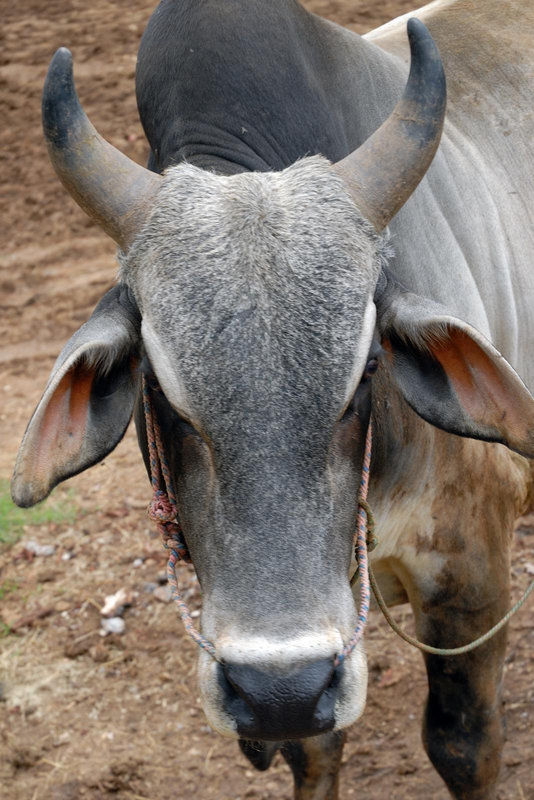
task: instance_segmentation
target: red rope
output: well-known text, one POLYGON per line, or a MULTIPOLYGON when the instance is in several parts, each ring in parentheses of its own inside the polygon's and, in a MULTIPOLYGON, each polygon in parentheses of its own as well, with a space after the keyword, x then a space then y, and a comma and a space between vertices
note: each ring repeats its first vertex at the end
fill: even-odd
POLYGON ((362 637, 366 626, 370 604, 370 591, 368 557, 368 522, 367 503, 372 445, 372 426, 371 421, 368 427, 359 493, 358 518, 355 546, 360 582, 360 606, 357 625, 352 637, 339 655, 335 658, 334 663, 336 667, 350 655, 356 645, 362 637))
POLYGON ((154 412, 148 384, 143 375, 142 383, 143 399, 153 492, 153 498, 148 508, 148 515, 156 524, 162 537, 164 546, 170 553, 167 569, 167 578, 172 590, 172 596, 186 630, 192 639, 216 659, 216 647, 198 631, 194 624, 188 607, 179 592, 176 573, 176 563, 181 560, 191 563, 190 555, 182 534, 179 522, 176 500, 172 490, 171 478, 162 442, 160 429, 154 412))

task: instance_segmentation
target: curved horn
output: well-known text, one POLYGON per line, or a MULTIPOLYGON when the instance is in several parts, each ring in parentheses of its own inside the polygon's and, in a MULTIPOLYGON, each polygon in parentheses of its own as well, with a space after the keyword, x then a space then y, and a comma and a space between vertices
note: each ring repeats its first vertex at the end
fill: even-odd
POLYGON ((102 138, 90 122, 80 104, 74 84, 71 51, 61 47, 55 54, 50 65, 43 90, 42 111, 43 128, 50 158, 57 174, 65 187, 81 207, 125 250, 129 246, 148 214, 152 199, 160 185, 161 177, 140 166, 124 155, 102 138))
POLYGON ((355 203, 362 213, 374 226, 377 231, 382 230, 411 195, 425 174, 437 149, 441 135, 446 107, 446 84, 442 62, 436 46, 427 28, 416 17, 408 20, 407 29, 411 53, 411 67, 404 93, 388 119, 359 148, 332 166, 349 187, 355 203))

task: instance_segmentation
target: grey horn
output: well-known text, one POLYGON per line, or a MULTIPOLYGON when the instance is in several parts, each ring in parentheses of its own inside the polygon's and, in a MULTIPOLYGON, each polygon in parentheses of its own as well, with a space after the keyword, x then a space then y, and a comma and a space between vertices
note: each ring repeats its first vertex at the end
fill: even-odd
POLYGON ((384 228, 411 195, 427 171, 439 144, 444 121, 446 102, 446 84, 442 62, 436 46, 427 28, 416 17, 408 20, 407 29, 411 53, 411 67, 404 93, 388 119, 359 148, 337 163, 333 167, 349 187, 355 202, 361 212, 374 226, 378 232, 384 228))
POLYGON ((43 92, 42 111, 43 127, 50 157, 55 170, 63 184, 76 201, 119 245, 123 250, 127 249, 149 213, 153 198, 162 181, 161 177, 140 166, 117 150, 100 136, 87 117, 80 104, 74 84, 71 52, 65 48, 60 48, 54 55, 49 68, 43 92))

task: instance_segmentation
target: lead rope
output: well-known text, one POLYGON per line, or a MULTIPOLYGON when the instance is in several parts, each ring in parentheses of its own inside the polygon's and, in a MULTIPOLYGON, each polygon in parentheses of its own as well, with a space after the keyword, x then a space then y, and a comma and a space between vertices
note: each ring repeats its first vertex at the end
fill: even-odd
POLYGON ((518 602, 512 607, 502 619, 484 634, 468 644, 454 648, 439 648, 425 644, 403 631, 392 618, 386 605, 371 568, 369 566, 369 577, 372 589, 378 605, 391 628, 405 641, 423 652, 443 656, 452 656, 464 654, 473 650, 489 640, 506 625, 509 620, 521 607, 525 602, 530 594, 534 589, 534 579, 529 585, 518 602))

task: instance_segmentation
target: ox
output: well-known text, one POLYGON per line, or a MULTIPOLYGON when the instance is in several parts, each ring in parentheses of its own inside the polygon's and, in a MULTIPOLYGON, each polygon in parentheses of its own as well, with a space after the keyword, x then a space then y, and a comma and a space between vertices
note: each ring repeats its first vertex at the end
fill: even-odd
MULTIPOLYGON (((335 798, 344 730, 362 714, 366 695, 366 663, 362 644, 337 668, 333 662, 353 630, 357 613, 349 582, 357 494, 365 435, 372 415, 374 431, 370 497, 378 523, 379 544, 371 559, 389 604, 411 601, 419 637, 436 647, 462 644, 489 628, 507 610, 511 526, 527 499, 530 477, 526 457, 534 457, 534 402, 525 384, 534 388, 532 302, 534 293, 531 164, 534 8, 530 2, 509 2, 504 16, 498 0, 437 0, 408 22, 412 70, 404 18, 362 38, 308 13, 294 0, 162 0, 141 41, 137 72, 137 102, 151 150, 148 170, 132 163, 96 134, 74 92, 70 51, 58 50, 49 70, 43 100, 44 129, 54 167, 72 196, 119 244, 120 279, 62 351, 21 445, 13 482, 13 498, 24 507, 39 501, 60 481, 100 461, 115 447, 134 413, 145 462, 148 449, 138 393, 142 373, 162 388, 155 400, 185 538, 203 589, 202 631, 215 645, 216 659, 201 651, 199 670, 204 709, 213 728, 238 739, 254 765, 265 769, 278 748, 292 767, 299 800, 335 798), (440 50, 449 89, 448 121, 436 156, 445 109, 445 85, 440 50)), ((459 658, 426 657, 429 687, 423 734, 427 753, 455 798, 493 798, 503 734, 499 698, 506 636, 502 633, 481 648, 459 658)))

